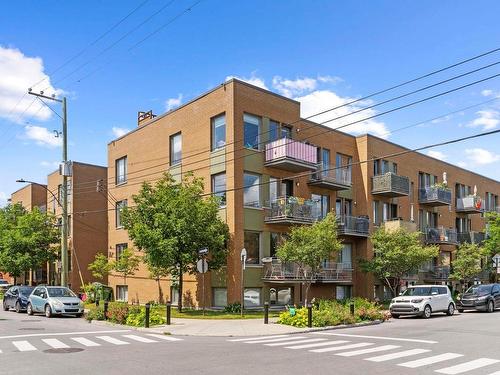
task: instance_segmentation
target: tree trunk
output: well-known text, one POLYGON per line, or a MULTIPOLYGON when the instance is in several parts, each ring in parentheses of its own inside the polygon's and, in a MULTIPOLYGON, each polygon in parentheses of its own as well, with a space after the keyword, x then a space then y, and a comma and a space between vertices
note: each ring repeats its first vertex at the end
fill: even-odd
POLYGON ((163 304, 164 301, 163 296, 163 292, 161 287, 160 278, 159 276, 156 280, 157 280, 158 290, 158 297, 159 295, 158 302, 159 304, 163 304))
POLYGON ((16 285, 17 278, 14 274, 13 279, 13 285, 16 285))
POLYGON ((182 312, 182 305, 183 287, 183 279, 182 268, 183 267, 179 266, 179 277, 178 296, 178 311, 181 312, 182 312))

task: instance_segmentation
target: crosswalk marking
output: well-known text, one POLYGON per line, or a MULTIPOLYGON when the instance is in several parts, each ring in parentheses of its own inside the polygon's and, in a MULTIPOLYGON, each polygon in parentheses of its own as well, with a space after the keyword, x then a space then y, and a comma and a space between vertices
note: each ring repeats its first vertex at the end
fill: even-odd
POLYGON ((453 366, 437 370, 436 372, 449 375, 461 374, 462 373, 473 370, 490 365, 500 362, 500 360, 493 359, 487 358, 480 358, 475 360, 463 363, 453 366))
POLYGON ((496 372, 489 374, 490 375, 500 375, 500 371, 496 371, 496 372))
POLYGON ((57 339, 42 339, 43 342, 55 349, 68 348, 70 347, 57 339))
POLYGON ((352 344, 340 346, 337 346, 325 348, 310 350, 310 352, 323 353, 323 352, 338 351, 364 347, 374 345, 373 343, 358 343, 356 344, 352 344))
POLYGON ((147 343, 155 343, 159 341, 153 340, 148 338, 135 335, 122 335, 123 337, 140 342, 147 343))
POLYGON ((95 342, 83 337, 75 337, 70 339, 81 344, 85 346, 90 347, 100 346, 101 344, 95 342))
POLYGON ((181 341, 184 339, 168 336, 169 335, 153 334, 147 334, 147 336, 154 337, 162 340, 169 341, 181 341))
POLYGON ((227 341, 234 342, 246 341, 261 340, 268 339, 285 337, 289 337, 291 335, 275 335, 271 336, 265 336, 249 338, 245 338, 233 339, 227 341))
POLYGON ((336 340, 334 341, 330 341, 317 343, 311 344, 297 345, 285 347, 285 348, 290 349, 303 349, 322 346, 327 346, 331 345, 348 343, 350 341, 342 340, 336 340))
POLYGON ((438 355, 424 358, 417 360, 412 361, 398 364, 398 366, 401 366, 409 368, 415 368, 432 364, 464 356, 462 354, 452 353, 445 353, 438 355))
POLYGON ((349 338, 349 337, 354 338, 372 339, 383 340, 400 341, 407 342, 411 342, 431 344, 435 344, 439 343, 436 341, 417 339, 412 339, 395 337, 373 336, 364 335, 348 334, 337 333, 327 332, 312 332, 312 334, 319 335, 324 335, 341 336, 349 338))
POLYGON ((250 344, 267 343, 283 341, 294 340, 304 339, 307 337, 301 336, 297 336, 292 338, 288 337, 271 339, 264 339, 252 341, 245 341, 245 343, 250 344))
POLYGON ((96 336, 97 338, 115 345, 126 345, 130 343, 111 337, 112 336, 96 336))
POLYGON ((27 341, 13 341, 12 343, 18 350, 22 352, 27 351, 34 351, 38 349, 35 347, 27 341))
POLYGON ((400 348, 400 346, 394 345, 385 345, 379 347, 364 349, 357 350, 340 353, 335 354, 339 356, 350 357, 358 355, 367 354, 377 352, 390 350, 398 348, 400 348))
POLYGON ((409 349, 411 350, 407 350, 399 352, 388 354, 378 356, 365 359, 366 360, 374 362, 382 362, 400 358, 416 355, 425 353, 431 351, 427 349, 409 349))
POLYGON ((265 344, 267 346, 283 346, 293 344, 311 343, 312 342, 324 341, 327 339, 317 338, 315 339, 310 339, 290 341, 281 342, 265 344))

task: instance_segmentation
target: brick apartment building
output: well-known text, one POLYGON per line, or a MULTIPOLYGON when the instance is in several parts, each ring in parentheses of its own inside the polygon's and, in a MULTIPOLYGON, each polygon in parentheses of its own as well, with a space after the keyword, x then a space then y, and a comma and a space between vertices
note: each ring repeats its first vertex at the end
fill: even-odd
MULTIPOLYGON (((403 151, 404 147, 370 135, 355 137, 300 118, 300 103, 290 99, 234 79, 161 116, 140 112, 136 129, 108 144, 108 190, 117 201, 108 203, 109 242, 109 258, 117 258, 123 248, 133 246, 120 222, 120 206, 133 204, 132 195, 139 191, 141 182, 157 180, 166 171, 177 177, 191 170, 205 180, 205 190, 223 197, 220 213, 230 228, 232 244, 225 269, 207 276, 206 298, 210 306, 221 306, 240 300, 241 286, 240 250, 246 247, 248 263, 244 274, 245 306, 259 306, 265 301, 278 305, 303 300, 303 294, 293 266, 281 262, 273 256, 282 234, 288 232, 291 225, 308 225, 321 218, 329 211, 335 212, 339 219, 338 229, 344 246, 337 258, 326 260, 311 289, 311 295, 329 298, 342 298, 352 296, 383 297, 384 289, 369 275, 362 273, 358 266, 358 259, 372 256, 373 250, 368 236, 377 227, 383 225, 421 231, 425 242, 440 245, 440 256, 430 264, 424 265, 418 274, 408 276, 408 282, 446 283, 455 248, 462 241, 479 242, 484 238, 485 228, 484 212, 497 210, 500 187, 499 182, 422 154, 413 152, 392 158, 383 158, 387 154, 403 151)), ((158 299, 158 287, 144 266, 134 275, 127 278, 127 286, 119 275, 111 275, 109 279, 118 299, 143 302, 158 299)), ((196 306, 202 297, 197 277, 189 275, 186 279, 183 300, 186 305, 196 306)), ((178 298, 175 281, 166 277, 160 281, 164 294, 175 302, 178 298)))

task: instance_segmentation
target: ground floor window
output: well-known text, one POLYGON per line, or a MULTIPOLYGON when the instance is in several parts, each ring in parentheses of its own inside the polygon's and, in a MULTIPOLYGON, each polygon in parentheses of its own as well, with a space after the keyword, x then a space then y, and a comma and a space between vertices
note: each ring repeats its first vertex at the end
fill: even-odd
POLYGON ((218 307, 223 307, 227 306, 227 288, 213 288, 213 306, 218 307))
POLYGON ((270 304, 273 305, 281 305, 281 306, 293 304, 293 288, 289 287, 285 288, 282 287, 278 288, 271 288, 269 289, 270 297, 270 304))
POLYGON ((262 305, 261 300, 261 288, 245 288, 244 293, 244 308, 261 306, 262 305))
POLYGON ((177 287, 173 286, 170 289, 170 296, 171 304, 174 305, 178 305, 179 299, 179 291, 177 287))
POLYGON ((347 299, 352 297, 352 286, 348 285, 343 285, 341 286, 336 286, 336 299, 338 300, 342 300, 347 299))
POLYGON ((117 285, 116 288, 116 300, 119 301, 128 301, 128 286, 126 285, 117 285))

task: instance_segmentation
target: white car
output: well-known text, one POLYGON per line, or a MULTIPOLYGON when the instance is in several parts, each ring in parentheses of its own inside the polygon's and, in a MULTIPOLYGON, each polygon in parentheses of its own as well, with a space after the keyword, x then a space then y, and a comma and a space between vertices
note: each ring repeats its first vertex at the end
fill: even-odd
POLYGON ((389 308, 393 318, 398 318, 402 315, 416 315, 425 318, 430 318, 432 313, 443 312, 450 316, 454 314, 456 306, 452 298, 450 290, 447 286, 437 285, 415 285, 409 287, 397 297, 392 300, 389 308))

